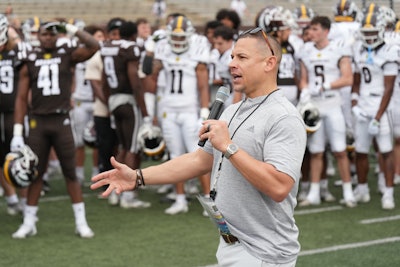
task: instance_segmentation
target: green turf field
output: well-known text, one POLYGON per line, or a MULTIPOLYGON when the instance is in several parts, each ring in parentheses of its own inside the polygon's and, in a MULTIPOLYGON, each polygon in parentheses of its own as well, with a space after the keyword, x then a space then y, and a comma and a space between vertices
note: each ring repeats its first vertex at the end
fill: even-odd
MULTIPOLYGON (((152 208, 142 210, 126 210, 108 205, 107 201, 98 199, 97 194, 86 187, 84 189, 88 221, 96 235, 93 239, 83 240, 74 235, 74 222, 72 209, 62 180, 59 174, 50 181, 52 191, 41 199, 37 236, 22 240, 14 240, 10 237, 22 221, 21 217, 12 217, 6 214, 4 199, 0 201, 0 218, 1 222, 0 235, 0 266, 25 267, 75 267, 164 266, 186 266, 190 267, 216 265, 215 253, 218 242, 218 236, 216 230, 209 220, 201 215, 202 209, 196 199, 192 198, 189 213, 172 216, 165 215, 163 211, 170 205, 161 201, 153 187, 140 191, 141 198, 152 202, 152 208)), ((302 247, 297 266, 301 267, 366 266, 380 267, 393 266, 400 266, 400 236, 399 187, 395 188, 396 209, 392 211, 383 211, 380 207, 380 196, 376 191, 376 180, 371 166, 370 176, 371 202, 352 209, 344 208, 337 202, 323 204, 317 207, 297 208, 295 216, 300 230, 300 240, 302 247)), ((337 177, 331 177, 330 189, 337 198, 341 198, 341 188, 332 186, 337 177)), ((144 162, 144 165, 156 163, 144 162)))

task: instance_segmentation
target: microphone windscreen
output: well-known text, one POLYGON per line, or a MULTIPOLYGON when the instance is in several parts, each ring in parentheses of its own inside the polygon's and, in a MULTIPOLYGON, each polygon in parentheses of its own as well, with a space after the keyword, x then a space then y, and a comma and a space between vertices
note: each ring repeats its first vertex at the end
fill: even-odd
POLYGON ((221 86, 218 90, 216 94, 216 101, 224 102, 228 99, 230 95, 230 91, 227 87, 223 86, 221 86))

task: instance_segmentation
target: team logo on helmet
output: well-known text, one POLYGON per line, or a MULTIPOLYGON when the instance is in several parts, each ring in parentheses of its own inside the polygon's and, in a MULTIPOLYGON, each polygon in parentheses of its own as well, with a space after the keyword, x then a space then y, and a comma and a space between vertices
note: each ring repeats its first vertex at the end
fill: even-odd
POLYGON ((362 21, 360 30, 361 34, 361 38, 363 42, 364 47, 374 49, 380 45, 384 42, 385 22, 383 14, 379 8, 374 4, 370 4, 369 8, 367 9, 364 17, 362 21))
POLYGON ((308 26, 313 18, 315 17, 315 13, 314 13, 313 9, 310 8, 305 6, 303 3, 301 6, 296 8, 293 13, 293 16, 297 24, 300 28, 304 28, 308 26))
POLYGON ((37 155, 33 152, 29 146, 25 145, 15 152, 11 152, 7 154, 3 168, 5 178, 8 183, 13 186, 19 188, 28 187, 38 176, 38 169, 37 171, 38 163, 38 159, 37 155))
POLYGON ((171 46, 173 53, 180 54, 187 51, 189 48, 190 42, 190 38, 195 31, 190 20, 183 16, 178 16, 169 23, 167 27, 167 35, 168 41, 171 46))
POLYGON ((347 0, 340 0, 337 4, 334 10, 334 20, 337 22, 346 22, 359 21, 360 19, 361 13, 360 11, 354 2, 347 0))

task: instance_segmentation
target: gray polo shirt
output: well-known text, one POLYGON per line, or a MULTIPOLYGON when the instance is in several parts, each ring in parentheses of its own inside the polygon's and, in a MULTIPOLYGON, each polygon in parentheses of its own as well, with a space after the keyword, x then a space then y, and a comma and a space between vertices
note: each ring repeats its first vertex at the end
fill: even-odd
MULTIPOLYGON (((249 115, 263 100, 265 96, 258 97, 253 99, 247 99, 240 107, 240 103, 229 106, 223 113, 220 120, 231 121, 229 128, 231 136, 236 131, 232 140, 243 150, 256 159, 273 165, 276 169, 289 175, 295 181, 295 185, 286 199, 278 203, 252 186, 234 167, 227 158, 223 160, 220 176, 217 183, 216 205, 225 217, 231 233, 237 237, 249 253, 266 262, 280 264, 290 262, 296 259, 300 249, 298 238, 299 232, 294 219, 294 209, 297 203, 296 198, 300 176, 301 166, 306 145, 306 133, 303 121, 298 111, 285 97, 280 90, 271 94, 266 100, 253 114, 249 115), (238 109, 234 118, 233 116, 238 109)), ((214 159, 214 165, 211 184, 213 184, 221 156, 221 152, 212 148, 208 141, 203 149, 209 153, 213 153, 214 159)))

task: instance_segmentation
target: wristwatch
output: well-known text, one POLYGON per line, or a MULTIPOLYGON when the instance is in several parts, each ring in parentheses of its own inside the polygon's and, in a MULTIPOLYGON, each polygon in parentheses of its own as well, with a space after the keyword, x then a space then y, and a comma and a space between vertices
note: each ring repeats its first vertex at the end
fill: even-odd
POLYGON ((239 148, 240 147, 236 144, 234 143, 230 143, 232 144, 229 144, 224 154, 224 156, 227 160, 228 159, 233 155, 238 152, 239 148))

